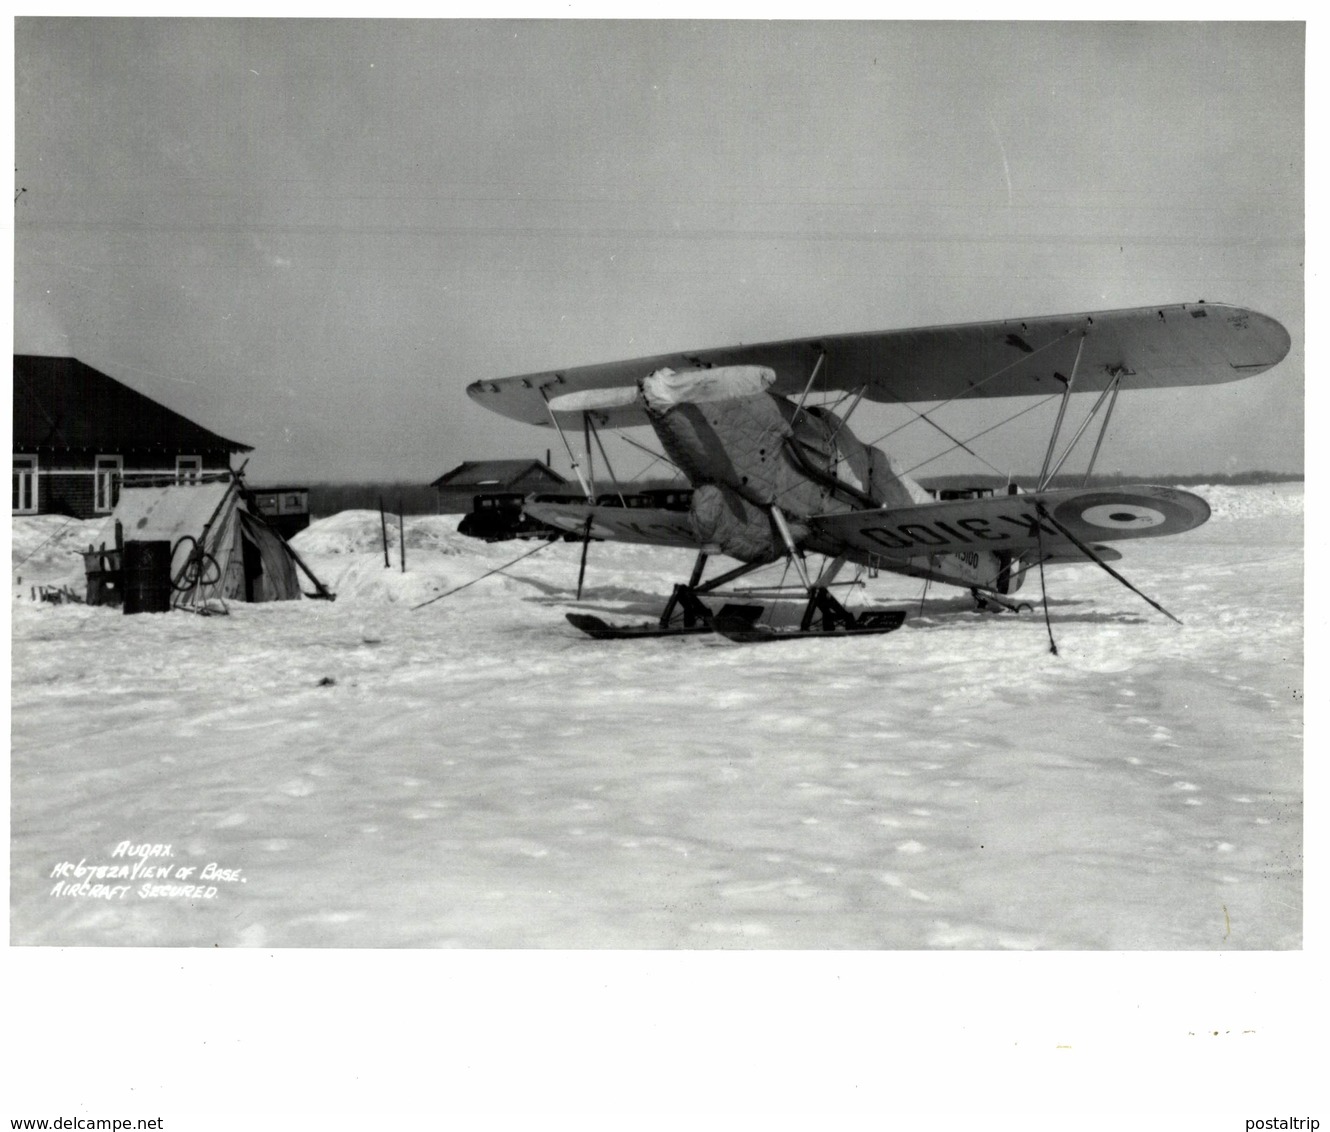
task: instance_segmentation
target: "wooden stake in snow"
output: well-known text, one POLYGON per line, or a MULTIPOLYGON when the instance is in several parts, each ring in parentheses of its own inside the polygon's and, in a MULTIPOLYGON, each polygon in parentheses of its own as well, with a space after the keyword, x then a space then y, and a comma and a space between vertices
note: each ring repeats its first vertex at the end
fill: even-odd
POLYGON ((403 507, 401 498, 399 495, 398 508, 399 530, 401 565, 401 572, 405 574, 406 564, 403 507))
POLYGON ((382 495, 379 495, 379 506, 381 521, 381 527, 384 556, 385 561, 384 563, 386 569, 390 566, 386 528, 386 520, 382 495))

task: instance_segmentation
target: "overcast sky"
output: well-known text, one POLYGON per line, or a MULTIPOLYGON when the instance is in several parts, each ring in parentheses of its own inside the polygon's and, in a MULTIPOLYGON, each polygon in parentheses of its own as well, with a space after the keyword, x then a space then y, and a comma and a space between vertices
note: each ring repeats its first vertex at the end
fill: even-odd
MULTIPOLYGON (((253 445, 250 481, 375 478, 428 482, 466 458, 561 455, 556 435, 487 414, 463 393, 477 379, 667 351, 808 335, 1209 299, 1248 306, 1281 320, 1294 338, 1291 356, 1270 374, 1213 388, 1122 397, 1099 469, 1141 473, 1303 469, 1304 30, 1301 24, 353 21, 19 19, 16 29, 15 351, 74 355, 228 437, 253 445)), ((1037 472, 1053 407, 975 444, 994 467, 1037 472)), ((944 422, 969 436, 1014 410, 1006 400, 948 410, 944 422)), ((887 446, 911 466, 947 445, 918 425, 894 435, 887 446)), ((907 417, 902 408, 866 408, 853 427, 868 441, 907 417)), ((606 439, 621 476, 648 462, 631 447, 606 439)), ((922 472, 985 469, 950 457, 922 472)))

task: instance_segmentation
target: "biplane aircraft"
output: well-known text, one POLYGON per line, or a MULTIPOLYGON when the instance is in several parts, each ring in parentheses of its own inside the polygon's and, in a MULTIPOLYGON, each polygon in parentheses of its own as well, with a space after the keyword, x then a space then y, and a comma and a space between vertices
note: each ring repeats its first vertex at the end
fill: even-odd
POLYGON ((1291 337, 1278 321, 1249 309, 1202 303, 827 336, 693 351, 475 382, 466 391, 478 404, 508 417, 559 431, 587 501, 526 501, 531 518, 583 537, 692 548, 698 555, 689 581, 676 586, 656 624, 616 627, 587 614, 567 614, 572 624, 595 637, 634 636, 717 630, 737 640, 777 639, 783 631, 756 623, 762 607, 728 605, 716 613, 702 599, 734 579, 783 558, 797 570, 806 604, 798 628, 783 635, 881 633, 901 625, 902 610, 850 611, 830 593, 833 579, 848 563, 968 589, 981 609, 1018 609, 1012 598, 1031 570, 1050 563, 1091 560, 1130 586, 1108 563, 1122 556, 1104 543, 1180 534, 1206 522, 1210 506, 1196 494, 1161 486, 1089 487, 1090 478, 1120 391, 1229 382, 1269 370, 1287 355, 1291 337), (928 414, 957 400, 1051 395, 1060 402, 1039 476, 1033 485, 956 499, 936 499, 884 451, 857 438, 846 423, 862 400, 900 404, 941 403, 916 415, 968 450, 928 414), (598 504, 566 433, 581 430, 588 459, 599 429, 650 425, 669 459, 693 485, 687 510, 598 504), (1082 487, 1051 489, 1050 483, 1101 410, 1102 418, 1082 487), (1058 451, 1071 394, 1097 394, 1082 423, 1058 451), (735 559, 740 565, 704 582, 704 569, 712 554, 735 559), (812 394, 837 394, 850 405, 845 412, 808 401, 812 394), (809 553, 824 556, 824 567, 814 575, 805 560, 809 553))

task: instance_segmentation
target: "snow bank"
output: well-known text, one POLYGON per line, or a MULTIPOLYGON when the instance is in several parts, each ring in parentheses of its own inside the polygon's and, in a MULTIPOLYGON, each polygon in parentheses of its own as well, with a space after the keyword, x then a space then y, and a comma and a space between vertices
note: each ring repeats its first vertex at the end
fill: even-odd
MULTIPOLYGON (((13 601, 11 934, 15 943, 480 947, 1289 948, 1301 945, 1302 556, 1301 490, 1215 489, 1218 519, 1180 538, 1132 543, 1120 569, 1184 622, 1172 624, 1092 565, 1049 570, 1049 613, 1059 652, 1052 656, 1034 582, 1035 614, 976 614, 965 594, 882 574, 849 600, 906 607, 906 627, 884 638, 739 646, 711 638, 596 643, 575 633, 562 614, 578 607, 630 621, 651 618, 692 561, 687 552, 593 543, 582 603, 573 601, 581 549, 576 543, 479 543, 456 536, 455 519, 409 518, 406 573, 394 543, 385 569, 376 512, 351 512, 314 523, 294 544, 338 599, 231 608, 229 616, 156 615, 13 601), (169 845, 175 867, 226 874, 207 894, 94 898, 52 870, 115 864, 120 843, 169 845)), ((70 569, 88 532, 52 519, 15 519, 14 556, 26 579, 70 569)))
POLYGON ((105 524, 103 520, 83 521, 50 515, 44 516, 14 516, 11 527, 11 581, 16 593, 25 586, 69 583, 81 592, 84 584, 84 561, 81 554, 91 545, 100 546, 100 535, 105 524))
POLYGON ((1204 497, 1211 506, 1211 520, 1250 519, 1265 517, 1301 517, 1304 512, 1304 484, 1299 482, 1248 486, 1211 485, 1190 486, 1182 489, 1204 497))
MULTIPOLYGON (((316 521, 290 541, 302 555, 339 555, 376 552, 382 557, 385 526, 378 511, 350 510, 316 521)), ((476 549, 477 541, 456 533, 460 515, 442 516, 409 516, 406 522, 406 542, 408 559, 413 549, 427 549, 438 553, 457 555, 466 554, 476 549)), ((390 552, 396 562, 400 541, 398 517, 392 516, 386 520, 386 532, 390 552)))

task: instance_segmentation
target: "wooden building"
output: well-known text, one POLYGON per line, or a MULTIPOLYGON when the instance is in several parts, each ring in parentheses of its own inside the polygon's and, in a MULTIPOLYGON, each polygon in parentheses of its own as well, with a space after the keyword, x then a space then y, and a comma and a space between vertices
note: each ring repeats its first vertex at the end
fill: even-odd
POLYGON ((14 355, 13 469, 13 514, 59 513, 85 519, 112 512, 121 485, 194 481, 229 469, 232 454, 251 451, 251 447, 218 435, 75 358, 28 355, 14 355))
POLYGON ((431 484, 436 490, 438 502, 437 511, 441 514, 461 514, 471 512, 475 496, 514 493, 524 495, 542 491, 554 491, 567 485, 567 481, 540 460, 518 460, 467 461, 442 476, 431 484))
POLYGON ((247 487, 243 493, 246 504, 254 512, 260 514, 267 523, 281 534, 283 538, 290 539, 310 525, 309 498, 309 489, 305 487, 286 486, 276 487, 259 487, 247 487))

